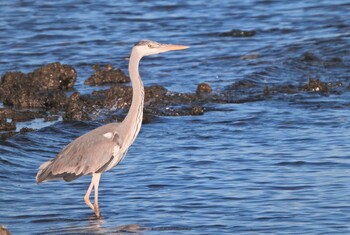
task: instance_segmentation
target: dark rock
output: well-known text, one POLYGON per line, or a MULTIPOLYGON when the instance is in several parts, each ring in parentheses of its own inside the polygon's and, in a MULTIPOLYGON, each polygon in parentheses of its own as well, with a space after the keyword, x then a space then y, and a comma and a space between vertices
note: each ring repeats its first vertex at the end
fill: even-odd
POLYGON ((307 53, 304 53, 300 59, 301 61, 310 62, 317 62, 321 61, 321 59, 312 53, 309 52, 305 52, 307 53))
POLYGON ((78 120, 90 120, 89 114, 91 114, 92 113, 94 109, 93 109, 92 105, 88 105, 88 100, 82 96, 81 96, 79 92, 74 92, 69 99, 68 104, 65 110, 65 113, 63 117, 63 120, 67 121, 78 120))
POLYGON ((0 140, 5 140, 14 136, 17 134, 15 131, 7 131, 5 132, 0 132, 0 140))
POLYGON ((106 90, 98 91, 93 92, 92 95, 96 102, 98 106, 104 107, 107 108, 122 109, 130 105, 131 104, 132 96, 132 88, 128 86, 125 86, 115 85, 106 90))
POLYGON ((4 116, 6 118, 13 118, 13 116, 15 112, 15 111, 9 108, 0 108, 0 116, 4 116))
POLYGON ((256 87, 256 83, 255 85, 253 82, 246 80, 240 80, 236 82, 231 85, 230 88, 233 89, 237 90, 249 88, 256 87))
POLYGON ((163 99, 166 95, 168 91, 168 90, 162 86, 156 85, 148 87, 145 88, 145 101, 147 102, 151 100, 152 99, 163 99))
POLYGON ((330 58, 327 62, 332 63, 342 63, 343 62, 341 58, 337 57, 332 57, 334 58, 330 58))
POLYGON ((303 89, 306 91, 313 91, 325 93, 329 91, 328 83, 322 82, 318 79, 309 79, 309 81, 307 85, 303 86, 303 89))
POLYGON ((19 133, 24 134, 25 133, 34 131, 36 129, 25 127, 24 127, 20 129, 19 133))
POLYGON ((50 115, 45 117, 45 121, 49 122, 53 121, 57 121, 58 120, 60 116, 56 115, 50 115))
POLYGON ((56 63, 52 63, 39 68, 28 74, 29 80, 31 80, 33 85, 34 86, 39 88, 39 90, 59 89, 64 90, 71 88, 74 86, 77 76, 77 74, 74 68, 68 65, 62 65, 57 62, 56 63))
POLYGON ((4 116, 5 115, 0 115, 0 131, 5 131, 16 130, 16 124, 13 120, 9 121, 7 120, 9 119, 4 116))
POLYGON ((6 119, 10 119, 13 121, 18 122, 22 122, 32 120, 36 118, 39 118, 44 116, 45 115, 39 112, 40 111, 21 110, 15 110, 8 108, 0 108, 0 116, 2 116, 6 118, 6 119))
POLYGON ((23 122, 33 120, 37 118, 41 118, 45 117, 45 114, 38 111, 22 110, 15 110, 11 116, 12 120, 16 122, 23 122))
POLYGON ((269 88, 267 83, 265 83, 264 88, 264 92, 263 90, 264 96, 268 96, 269 94, 269 88))
POLYGON ((202 83, 198 84, 196 92, 196 94, 207 93, 211 93, 212 91, 212 89, 210 85, 206 83, 202 83))
POLYGON ((260 57, 260 54, 256 53, 251 53, 253 54, 247 54, 240 57, 240 59, 248 60, 252 60, 256 59, 260 57))
POLYGON ((35 70, 34 72, 26 74, 19 72, 7 72, 2 76, 0 84, 0 99, 3 101, 4 105, 14 106, 18 108, 43 108, 47 110, 53 109, 59 109, 65 106, 66 102, 66 97, 64 92, 62 91, 73 87, 76 79, 76 74, 75 69, 67 65, 62 65, 59 63, 52 63, 35 70))
POLYGON ((144 111, 142 123, 145 124, 147 124, 153 122, 156 118, 156 116, 152 114, 147 112, 148 111, 144 111))
POLYGON ((5 96, 3 100, 4 105, 13 106, 19 108, 43 108, 49 110, 54 108, 59 109, 63 108, 66 104, 67 98, 64 92, 60 90, 44 91, 34 91, 30 89, 23 89, 15 95, 14 92, 9 93, 9 95, 5 96))
POLYGON ((228 32, 224 32, 220 34, 221 36, 226 37, 250 37, 255 35, 257 33, 253 30, 249 31, 250 30, 244 30, 234 29, 228 32))
POLYGON ((106 84, 117 83, 125 83, 130 81, 129 77, 127 77, 121 69, 113 69, 112 65, 108 65, 101 69, 99 65, 94 65, 95 73, 84 82, 84 84, 89 85, 93 85, 93 86, 106 84))
POLYGON ((193 106, 190 112, 191 115, 203 115, 204 111, 204 108, 200 106, 193 106))
POLYGON ((198 115, 202 115, 204 112, 204 108, 198 105, 187 105, 181 104, 183 105, 176 105, 162 106, 158 106, 156 112, 154 112, 158 115, 163 116, 185 116, 198 115))

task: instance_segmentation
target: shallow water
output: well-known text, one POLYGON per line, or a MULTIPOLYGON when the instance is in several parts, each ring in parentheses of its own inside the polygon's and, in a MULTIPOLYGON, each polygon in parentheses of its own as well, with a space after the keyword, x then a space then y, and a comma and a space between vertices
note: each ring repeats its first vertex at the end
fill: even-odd
POLYGON ((112 63, 126 71, 130 46, 140 39, 147 38, 163 42, 180 43, 192 46, 190 50, 145 58, 142 62, 141 74, 146 85, 160 84, 172 91, 193 92, 199 82, 208 82, 218 91, 224 90, 232 93, 233 100, 241 98, 229 86, 240 79, 260 85, 306 84, 309 78, 317 78, 327 82, 342 82, 340 92, 321 94, 315 92, 301 92, 297 94, 277 94, 258 101, 227 104, 208 104, 204 116, 170 117, 159 117, 152 123, 144 125, 138 138, 120 166, 102 175, 100 187, 100 203, 103 220, 96 220, 88 207, 84 203, 83 198, 91 177, 83 177, 71 183, 51 182, 35 185, 35 176, 39 165, 52 157, 74 138, 101 124, 96 122, 58 122, 30 133, 21 134, 0 143, 0 223, 5 225, 15 234, 94 234, 136 232, 144 234, 337 234, 350 234, 350 140, 349 93, 350 55, 350 4, 340 0, 275 2, 260 0, 246 1, 210 1, 205 7, 202 1, 151 1, 106 1, 97 3, 62 1, 43 3, 35 1, 0 2, 0 71, 17 70, 28 72, 44 64, 56 61, 74 66, 78 72, 77 90, 87 93, 92 89, 82 84, 92 72, 91 65, 112 63), (253 37, 225 37, 220 34, 233 29, 256 30, 253 37), (321 60, 308 62, 300 59, 305 52, 311 52, 321 60))

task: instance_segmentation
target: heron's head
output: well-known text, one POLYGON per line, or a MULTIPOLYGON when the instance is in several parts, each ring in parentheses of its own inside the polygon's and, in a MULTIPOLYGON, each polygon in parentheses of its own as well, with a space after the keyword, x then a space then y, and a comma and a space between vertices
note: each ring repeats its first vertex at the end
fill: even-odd
POLYGON ((156 42, 148 40, 142 40, 140 41, 134 45, 134 49, 138 51, 142 56, 144 56, 162 53, 164 52, 176 50, 181 50, 189 48, 188 46, 171 44, 163 44, 156 42))

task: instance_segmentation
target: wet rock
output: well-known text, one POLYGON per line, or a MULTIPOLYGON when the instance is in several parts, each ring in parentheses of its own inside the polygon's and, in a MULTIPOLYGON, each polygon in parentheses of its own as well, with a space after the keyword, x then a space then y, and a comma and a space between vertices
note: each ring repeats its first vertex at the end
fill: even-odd
POLYGON ((28 77, 31 82, 33 86, 38 87, 39 90, 44 90, 57 89, 66 90, 73 87, 77 78, 77 74, 74 68, 68 65, 63 65, 57 62, 56 63, 52 63, 39 68, 28 74, 28 77))
POLYGON ((15 112, 15 111, 9 108, 0 108, 0 116, 4 116, 6 118, 12 118, 15 112))
POLYGON ((168 92, 168 90, 162 86, 156 85, 148 87, 145 88, 145 101, 148 102, 152 99, 164 99, 164 98, 168 92))
POLYGON ((204 111, 204 109, 202 106, 196 105, 186 105, 182 104, 184 105, 176 105, 162 106, 158 106, 156 111, 153 112, 157 114, 153 114, 155 115, 162 116, 192 116, 203 115, 204 111))
POLYGON ((132 96, 132 88, 128 86, 126 86, 114 85, 107 90, 97 91, 93 92, 92 95, 95 100, 97 105, 103 107, 111 109, 122 109, 130 105, 131 104, 132 96))
POLYGON ((23 128, 21 128, 19 132, 21 134, 22 134, 34 131, 36 129, 25 127, 23 128))
MULTIPOLYGON (((154 122, 154 121, 156 118, 156 116, 150 113, 148 113, 145 109, 144 112, 142 122, 144 124, 146 124, 154 122)), ((121 119, 120 121, 122 121, 121 119)))
POLYGON ((300 90, 300 88, 296 86, 289 84, 285 85, 282 85, 273 87, 273 88, 274 89, 269 89, 269 93, 279 94, 283 93, 281 94, 297 94, 300 90), (272 92, 270 92, 270 90, 274 91, 272 92))
POLYGON ((328 86, 328 84, 324 82, 322 82, 318 79, 309 79, 309 83, 302 88, 306 91, 313 91, 325 93, 329 91, 328 86))
POLYGON ((206 83, 202 83, 198 84, 196 92, 196 94, 209 93, 213 92, 212 91, 212 89, 210 85, 206 83))
MULTIPOLYGON (((129 86, 114 85, 109 89, 101 91, 97 91, 93 92, 94 99, 97 106, 102 107, 108 108, 113 110, 118 109, 123 109, 130 106, 132 101, 132 88, 129 86)), ((145 92, 144 96, 145 100, 145 105, 146 107, 156 102, 160 102, 165 100, 166 95, 168 91, 164 87, 156 85, 156 86, 145 87, 145 92)))
POLYGON ((186 105, 191 104, 197 101, 199 101, 198 97, 196 94, 188 93, 183 93, 169 92, 166 96, 161 103, 161 104, 168 105, 186 105))
POLYGON ((341 58, 337 57, 332 57, 334 58, 330 58, 330 59, 326 61, 329 63, 334 63, 334 64, 338 63, 342 63, 343 61, 341 58))
POLYGON ((75 83, 77 74, 74 68, 68 65, 62 65, 57 62, 56 63, 52 63, 39 68, 30 73, 26 74, 17 71, 13 72, 7 72, 2 76, 0 86, 3 89, 13 89, 26 90, 30 88, 39 91, 57 89, 65 90, 73 87, 75 83))
POLYGON ((0 84, 0 99, 3 101, 4 105, 14 106, 18 108, 43 108, 47 110, 52 109, 59 109, 65 106, 66 101, 66 97, 63 91, 74 86, 76 75, 75 69, 67 65, 62 65, 59 63, 53 63, 44 66, 31 73, 25 74, 21 72, 7 72, 2 76, 0 84))
POLYGON ((56 115, 49 115, 45 117, 44 116, 44 120, 48 122, 57 121, 58 120, 60 116, 56 115))
POLYGON ((15 131, 7 131, 5 132, 0 132, 0 140, 5 140, 14 136, 17 134, 15 131))
POLYGON ((257 33, 253 30, 244 30, 234 29, 228 32, 224 32, 220 34, 221 36, 226 37, 251 37, 255 35, 257 33))
POLYGON ((263 92, 264 96, 269 96, 269 88, 267 83, 264 84, 264 88, 263 92))
POLYGON ((67 98, 64 92, 60 90, 46 91, 35 91, 28 89, 24 89, 26 90, 22 90, 15 95, 14 93, 10 93, 10 94, 4 97, 3 101, 4 105, 13 106, 17 108, 42 108, 46 110, 55 109, 59 109, 63 108, 66 104, 67 98))
MULTIPOLYGON (((196 107, 195 109, 187 105, 200 101, 195 94, 177 93, 171 93, 164 87, 156 85, 156 86, 145 87, 145 116, 144 121, 147 122, 152 119, 156 115, 166 115, 164 116, 173 115, 199 115, 203 113, 204 109, 196 107)), ((124 110, 122 115, 125 115, 131 104, 132 100, 132 88, 128 86, 115 85, 106 90, 93 92, 92 99, 95 107, 106 110, 105 114, 109 112, 113 112, 119 109, 124 110)), ((119 116, 118 120, 122 120, 119 116)))
POLYGON ((102 68, 98 65, 94 65, 95 73, 87 79, 84 83, 84 84, 89 85, 93 85, 93 86, 106 84, 117 83, 125 83, 130 81, 129 77, 127 77, 121 69, 115 69, 110 65, 106 65, 106 66, 102 68))
POLYGON ((249 60, 253 60, 259 58, 260 54, 256 53, 251 53, 253 54, 249 54, 241 56, 240 59, 249 60))
POLYGON ((195 116, 198 115, 203 115, 204 111, 204 108, 200 106, 193 106, 191 109, 190 114, 195 116))
POLYGON ((16 110, 8 108, 0 108, 0 116, 2 116, 15 122, 23 122, 32 120, 36 118, 41 118, 45 117, 46 114, 40 111, 22 110, 16 110))
POLYGON ((13 120, 12 118, 14 113, 16 113, 12 110, 7 108, 0 108, 0 131, 7 131, 16 130, 16 124, 13 120))
POLYGON ((23 122, 33 120, 37 118, 41 118, 45 117, 46 114, 42 112, 38 111, 22 110, 18 110, 14 112, 11 117, 13 121, 18 122, 23 122))
POLYGON ((310 62, 317 62, 321 61, 321 59, 312 53, 311 52, 307 52, 303 54, 300 59, 301 61, 310 62))
POLYGON ((9 119, 4 116, 5 115, 0 115, 0 131, 7 131, 16 130, 16 123, 12 120, 7 120, 9 119))
POLYGON ((89 106, 88 103, 87 99, 86 99, 82 96, 81 96, 79 92, 74 92, 69 99, 68 104, 65 110, 65 113, 63 117, 63 120, 67 121, 78 120, 90 120, 89 114, 92 113, 92 106, 89 106))

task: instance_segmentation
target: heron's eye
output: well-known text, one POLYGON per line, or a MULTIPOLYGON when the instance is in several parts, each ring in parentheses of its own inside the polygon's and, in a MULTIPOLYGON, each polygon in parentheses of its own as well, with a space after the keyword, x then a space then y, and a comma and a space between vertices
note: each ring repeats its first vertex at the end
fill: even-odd
POLYGON ((154 47, 150 44, 148 44, 149 49, 150 48, 152 48, 154 47))

